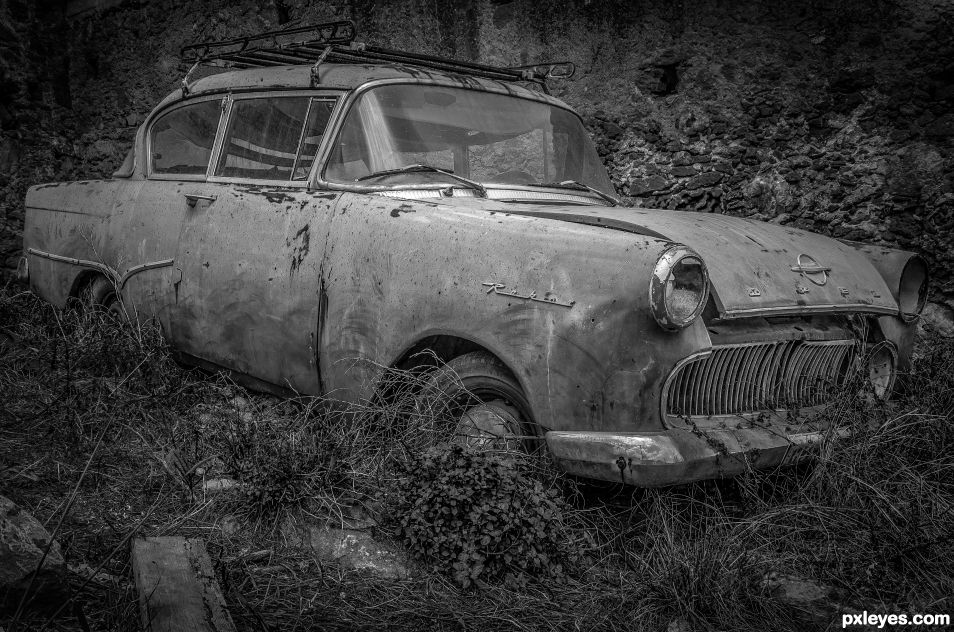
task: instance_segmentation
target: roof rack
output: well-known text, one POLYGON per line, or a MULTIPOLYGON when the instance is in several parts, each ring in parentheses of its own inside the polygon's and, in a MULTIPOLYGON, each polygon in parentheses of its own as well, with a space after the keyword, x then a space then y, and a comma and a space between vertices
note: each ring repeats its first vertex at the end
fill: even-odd
POLYGON ((194 64, 182 81, 183 93, 188 95, 190 75, 202 64, 247 68, 286 65, 313 64, 313 85, 318 83, 318 68, 323 62, 352 64, 385 63, 412 66, 503 81, 530 82, 547 91, 545 80, 549 78, 571 78, 576 71, 573 62, 556 62, 514 67, 498 67, 434 56, 375 47, 355 42, 356 28, 351 20, 294 27, 230 40, 192 44, 181 49, 181 60, 194 64))

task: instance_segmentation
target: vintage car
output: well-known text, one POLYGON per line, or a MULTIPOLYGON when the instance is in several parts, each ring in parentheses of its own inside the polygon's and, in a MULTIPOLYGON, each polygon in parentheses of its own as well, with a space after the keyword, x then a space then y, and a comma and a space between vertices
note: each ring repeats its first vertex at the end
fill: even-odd
POLYGON ((183 55, 197 65, 225 61, 235 68, 189 80, 160 103, 142 124, 127 162, 111 179, 38 185, 28 191, 21 276, 38 296, 60 307, 81 295, 140 320, 157 318, 180 357, 205 367, 223 369, 265 390, 360 400, 372 397, 383 367, 416 367, 426 351, 456 371, 469 393, 459 425, 484 437, 500 432, 537 439, 562 468, 575 475, 642 486, 657 486, 723 476, 786 463, 829 432, 823 412, 842 387, 861 375, 877 397, 887 397, 910 360, 915 322, 926 301, 928 268, 914 253, 840 241, 782 225, 722 215, 622 207, 578 114, 546 92, 544 75, 567 67, 495 68, 353 44, 353 27, 341 22, 186 48, 183 55))

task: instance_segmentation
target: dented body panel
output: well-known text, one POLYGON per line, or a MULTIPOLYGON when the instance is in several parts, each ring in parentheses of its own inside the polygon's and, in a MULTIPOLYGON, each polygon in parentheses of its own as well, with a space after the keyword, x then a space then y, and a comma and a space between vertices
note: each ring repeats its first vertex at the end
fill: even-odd
POLYGON ((431 335, 451 335, 476 342, 499 357, 517 376, 531 401, 536 423, 545 429, 587 428, 608 429, 660 428, 657 410, 660 387, 675 360, 710 343, 702 322, 674 336, 662 331, 649 313, 646 283, 656 258, 669 242, 655 238, 509 213, 513 205, 472 201, 447 204, 344 194, 334 219, 327 258, 328 310, 323 336, 322 372, 340 392, 359 393, 375 376, 351 365, 355 359, 372 358, 388 367, 416 342, 431 335), (525 298, 532 293, 555 302, 525 298))
POLYGON ((488 192, 444 184, 376 186, 322 182, 323 163, 342 147, 331 146, 357 93, 381 84, 408 83, 486 91, 562 106, 554 98, 500 82, 400 67, 322 65, 317 87, 310 66, 258 69, 215 75, 194 83, 187 97, 176 91, 160 104, 138 131, 130 177, 36 186, 28 191, 24 245, 32 291, 60 307, 96 274, 113 280, 131 319, 156 319, 181 357, 200 365, 224 369, 265 389, 361 401, 372 397, 383 369, 400 365, 430 340, 453 340, 494 355, 512 372, 529 402, 532 416, 557 462, 571 473, 648 487, 739 473, 749 466, 770 467, 794 458, 827 431, 823 421, 789 411, 773 380, 841 375, 849 369, 824 364, 856 362, 870 345, 889 344, 899 372, 908 368, 915 326, 899 314, 900 273, 913 254, 846 243, 791 228, 719 215, 606 207, 606 196, 575 189, 498 188, 488 192), (275 93, 337 100, 307 177, 285 183, 212 175, 223 150, 224 127, 236 100, 275 93), (182 102, 221 100, 222 113, 206 175, 153 174, 148 135, 155 122, 182 102), (704 312, 690 324, 664 327, 652 310, 667 280, 654 277, 658 261, 674 248, 690 249, 704 261, 710 283, 704 312), (777 403, 753 412, 745 408, 770 393, 777 403), (701 412, 680 414, 673 405, 701 412))

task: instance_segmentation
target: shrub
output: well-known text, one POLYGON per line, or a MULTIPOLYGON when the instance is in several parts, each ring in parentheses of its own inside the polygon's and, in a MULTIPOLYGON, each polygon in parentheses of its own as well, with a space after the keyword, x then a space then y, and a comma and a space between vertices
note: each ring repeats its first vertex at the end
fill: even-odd
POLYGON ((524 584, 528 576, 563 577, 566 563, 578 559, 571 547, 565 514, 567 507, 556 489, 548 489, 532 475, 528 464, 519 456, 469 450, 458 446, 438 446, 428 450, 421 456, 411 458, 401 469, 401 481, 391 499, 391 509, 400 535, 409 551, 436 571, 450 574, 461 587, 501 579, 510 584, 524 584))
POLYGON ((240 488, 244 502, 242 508, 249 518, 257 520, 278 518, 283 512, 304 508, 319 498, 328 499, 340 496, 348 480, 345 449, 333 437, 322 431, 320 424, 292 417, 267 417, 259 421, 237 421, 227 433, 223 433, 220 453, 227 469, 235 475, 242 484, 240 488))

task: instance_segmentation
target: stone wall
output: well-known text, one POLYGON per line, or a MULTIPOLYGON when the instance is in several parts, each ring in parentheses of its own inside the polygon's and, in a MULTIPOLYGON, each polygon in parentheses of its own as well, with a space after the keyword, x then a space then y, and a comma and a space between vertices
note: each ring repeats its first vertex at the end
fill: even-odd
POLYGON ((762 1, 582 0, 461 0, 455 4, 430 0, 310 2, 303 0, 139 0, 65 19, 64 3, 0 0, 0 230, 0 263, 15 264, 25 186, 43 180, 107 176, 120 162, 138 124, 160 98, 176 87, 185 71, 175 55, 183 44, 208 38, 223 38, 273 28, 286 20, 356 19, 364 41, 410 50, 453 55, 498 64, 526 63, 545 58, 574 60, 579 68, 575 78, 553 84, 553 92, 581 111, 619 191, 632 205, 734 214, 793 225, 843 238, 880 243, 923 252, 934 265, 936 299, 954 299, 954 157, 954 3, 947 0, 762 1))

